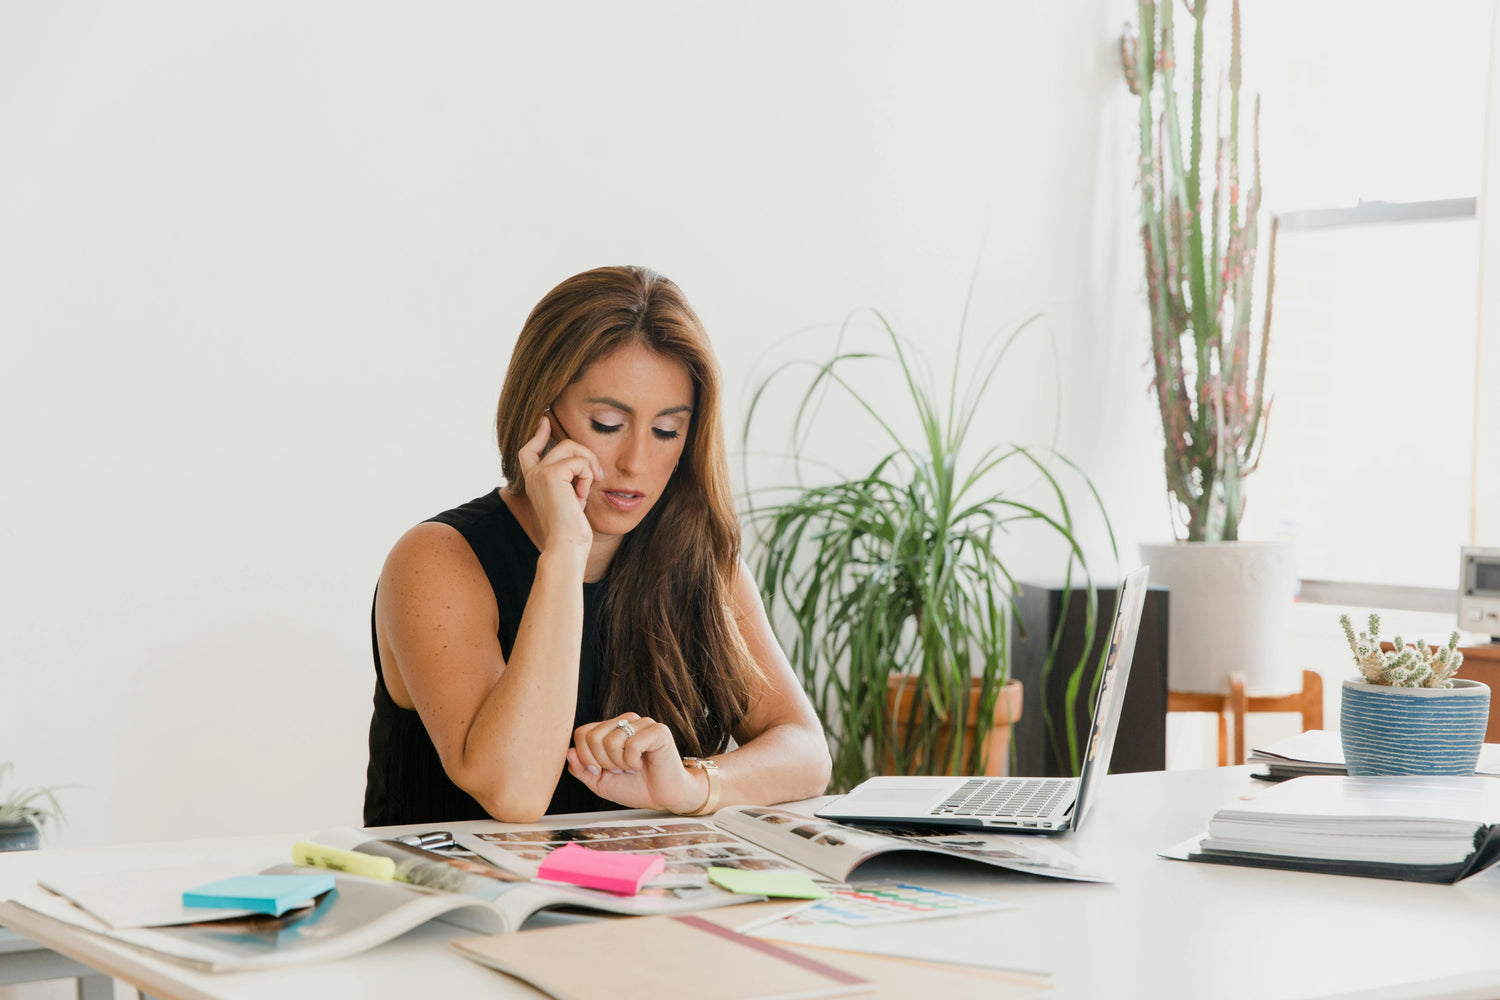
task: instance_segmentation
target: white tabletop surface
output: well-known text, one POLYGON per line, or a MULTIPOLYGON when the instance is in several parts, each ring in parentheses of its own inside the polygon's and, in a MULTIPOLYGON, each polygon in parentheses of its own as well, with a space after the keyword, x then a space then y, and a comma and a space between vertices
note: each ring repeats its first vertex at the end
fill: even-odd
MULTIPOLYGON (((1114 884, 1072 883, 995 871, 945 859, 873 862, 858 870, 856 880, 893 875, 1010 901, 1020 908, 975 916, 849 930, 850 936, 914 956, 1052 972, 1054 998, 1304 998, 1332 996, 1387 1000, 1408 997, 1482 998, 1500 996, 1500 866, 1451 887, 1185 863, 1160 859, 1155 853, 1198 833, 1218 806, 1264 787, 1248 778, 1248 767, 1110 776, 1083 829, 1056 842, 1114 877, 1114 884)), ((219 997, 252 1000, 355 995, 379 999, 431 995, 539 996, 529 988, 456 955, 444 942, 467 933, 440 923, 431 923, 381 947, 346 961, 277 971, 217 975, 194 972, 73 930, 45 943, 163 997, 219 997)), ((81 872, 224 860, 267 865, 284 860, 294 835, 0 855, 0 899, 30 888, 39 873, 81 872)), ((495 828, 497 824, 450 824, 453 829, 495 828)), ((3 919, 22 931, 12 910, 3 919)))

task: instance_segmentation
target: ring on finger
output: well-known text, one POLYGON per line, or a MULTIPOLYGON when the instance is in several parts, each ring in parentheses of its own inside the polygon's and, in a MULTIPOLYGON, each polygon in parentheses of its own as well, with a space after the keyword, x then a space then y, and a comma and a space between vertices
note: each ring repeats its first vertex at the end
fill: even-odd
POLYGON ((636 731, 629 721, 622 719, 616 722, 616 728, 624 730, 626 734, 627 738, 632 737, 636 734, 636 731))

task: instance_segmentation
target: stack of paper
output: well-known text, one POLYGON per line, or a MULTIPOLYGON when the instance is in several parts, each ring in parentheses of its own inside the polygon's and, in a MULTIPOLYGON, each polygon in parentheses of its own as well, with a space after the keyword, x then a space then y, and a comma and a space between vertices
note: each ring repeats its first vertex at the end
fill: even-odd
POLYGON ((1500 860, 1500 783, 1483 777, 1404 776, 1356 777, 1323 775, 1297 777, 1220 809, 1210 821, 1208 833, 1162 854, 1167 857, 1187 860, 1443 883, 1457 881, 1500 860))
MULTIPOLYGON (((1346 775, 1347 771, 1339 733, 1321 730, 1311 730, 1277 742, 1266 748, 1251 750, 1246 763, 1262 765, 1265 770, 1254 776, 1275 780, 1279 780, 1306 775, 1346 775)), ((1481 749, 1476 774, 1500 778, 1500 744, 1486 744, 1481 749)))

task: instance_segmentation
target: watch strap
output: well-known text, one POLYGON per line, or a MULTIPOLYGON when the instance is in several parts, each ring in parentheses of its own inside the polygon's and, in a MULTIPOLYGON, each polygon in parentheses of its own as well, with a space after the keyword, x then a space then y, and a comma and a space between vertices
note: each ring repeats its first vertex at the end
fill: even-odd
POLYGON ((702 770, 705 774, 708 784, 708 792, 705 801, 697 810, 681 814, 688 816, 702 816, 713 812, 717 809, 721 792, 720 774, 717 762, 708 758, 686 757, 681 760, 686 768, 702 770))

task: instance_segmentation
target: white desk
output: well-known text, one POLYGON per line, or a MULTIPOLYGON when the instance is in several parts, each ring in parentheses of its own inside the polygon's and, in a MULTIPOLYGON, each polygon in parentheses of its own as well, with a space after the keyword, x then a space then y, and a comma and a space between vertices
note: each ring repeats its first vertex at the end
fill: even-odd
MULTIPOLYGON (((1077 884, 995 872, 956 862, 876 862, 859 871, 858 878, 899 872, 925 883, 974 891, 1020 904, 1012 911, 849 932, 882 936, 911 954, 1051 971, 1060 998, 1243 998, 1249 1000, 1335 996, 1387 1000, 1412 997, 1487 998, 1500 995, 1500 867, 1450 887, 1182 863, 1157 858, 1154 853, 1201 831, 1211 812, 1235 796, 1264 787, 1248 779, 1248 768, 1110 776, 1084 830, 1058 842, 1118 880, 1110 885, 1077 884)), ((392 999, 426 995, 538 996, 531 989, 459 957, 444 942, 465 932, 432 923, 362 956, 336 963, 279 971, 215 976, 193 972, 107 943, 9 906, 0 906, 0 923, 159 997, 221 997, 241 1000, 352 995, 392 999)), ((280 862, 291 837, 261 837, 185 844, 34 852, 0 857, 0 898, 33 883, 38 873, 234 859, 253 864, 280 862)), ((454 824, 457 829, 490 827, 494 824, 454 824)))

